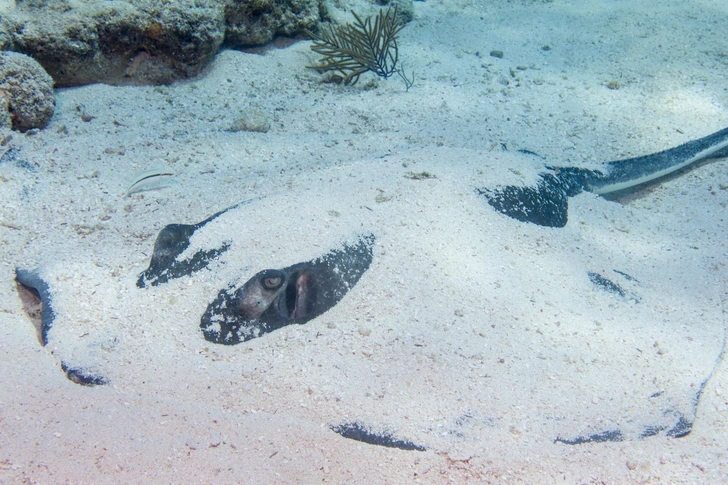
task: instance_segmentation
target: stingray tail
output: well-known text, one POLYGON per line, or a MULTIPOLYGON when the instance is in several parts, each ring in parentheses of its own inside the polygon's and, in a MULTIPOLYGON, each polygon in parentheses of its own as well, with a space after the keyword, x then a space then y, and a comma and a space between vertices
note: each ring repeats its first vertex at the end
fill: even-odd
POLYGON ((697 163, 710 159, 722 158, 728 156, 728 127, 710 135, 661 152, 634 158, 615 161, 607 163, 605 174, 595 173, 584 180, 583 189, 601 195, 633 188, 654 181, 697 163))
POLYGON ((584 191, 604 195, 633 188, 654 181, 704 160, 728 157, 728 127, 703 138, 686 143, 677 147, 649 155, 605 163, 605 170, 593 170, 574 167, 546 167, 550 172, 541 174, 539 182, 534 186, 500 186, 493 189, 481 188, 475 190, 485 197, 490 205, 499 212, 520 221, 527 222, 549 227, 564 227, 568 219, 568 198, 575 196, 584 191))

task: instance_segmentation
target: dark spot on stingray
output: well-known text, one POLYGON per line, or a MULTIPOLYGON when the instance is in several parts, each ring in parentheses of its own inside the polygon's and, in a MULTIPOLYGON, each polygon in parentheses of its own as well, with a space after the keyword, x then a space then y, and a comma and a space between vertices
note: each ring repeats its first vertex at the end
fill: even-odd
POLYGON ((331 430, 345 438, 354 440, 369 444, 394 448, 410 451, 426 451, 425 447, 406 441, 394 438, 390 433, 378 433, 374 432, 358 422, 348 423, 329 427, 331 430))
POLYGON ((587 443, 619 442, 623 441, 624 437, 619 430, 611 430, 587 436, 582 436, 571 439, 557 437, 554 441, 556 443, 560 442, 569 445, 577 445, 587 443))
POLYGON ((426 171, 422 171, 424 172, 406 172, 404 176, 406 178, 414 180, 423 180, 437 178, 436 175, 426 171))
POLYGON ((620 286, 608 279, 595 272, 588 272, 588 276, 591 282, 595 285, 609 292, 617 294, 622 297, 625 297, 626 293, 620 286))
POLYGON ((202 316, 200 326, 206 340, 219 344, 232 345, 249 340, 291 324, 304 324, 334 307, 358 281, 371 264, 374 238, 371 234, 362 238, 356 243, 336 249, 313 261, 301 263, 282 269, 266 269, 256 274, 240 287, 221 290, 202 316))
POLYGON ((16 284, 19 296, 23 304, 24 309, 35 327, 39 343, 44 347, 47 343, 47 336, 48 332, 52 326, 55 315, 52 308, 50 291, 47 283, 39 276, 38 271, 33 271, 16 269, 16 284))
POLYGON ((687 420, 684 416, 680 416, 677 422, 673 428, 667 431, 666 436, 674 438, 679 438, 683 437, 687 435, 691 432, 693 423, 687 420))
POLYGON ((666 429, 666 427, 662 426, 646 426, 642 432, 639 436, 640 439, 646 438, 658 435, 658 434, 666 429))
POLYGON ((210 222, 231 209, 239 207, 252 201, 250 200, 225 209, 194 225, 172 224, 166 226, 161 230, 156 239, 152 256, 148 269, 141 273, 137 282, 137 287, 144 288, 148 285, 155 286, 183 276, 188 276, 208 266, 210 262, 229 249, 229 243, 223 243, 220 247, 208 250, 197 251, 191 258, 181 260, 177 258, 189 247, 190 239, 195 232, 210 222))
MULTIPOLYGON (((663 431, 668 430, 665 434, 666 437, 677 438, 683 437, 691 432, 693 423, 685 418, 682 414, 674 412, 674 410, 665 410, 666 414, 674 414, 678 417, 674 425, 669 430, 667 425, 646 425, 637 438, 642 439, 658 435, 663 431)), ((558 437, 553 441, 571 445, 577 445, 587 443, 618 442, 626 440, 624 436, 619 430, 611 430, 587 436, 581 436, 571 439, 558 437)), ((656 394, 660 396, 661 392, 656 394)), ((697 401, 695 405, 697 408, 697 401)), ((649 396, 654 397, 655 395, 649 396)))
POLYGON ((65 363, 61 363, 61 368, 69 380, 77 384, 90 387, 107 384, 106 379, 101 376, 85 372, 80 369, 68 367, 65 363))
POLYGON ((626 273, 615 269, 613 269, 614 272, 621 275, 626 279, 634 282, 639 283, 637 279, 626 273))

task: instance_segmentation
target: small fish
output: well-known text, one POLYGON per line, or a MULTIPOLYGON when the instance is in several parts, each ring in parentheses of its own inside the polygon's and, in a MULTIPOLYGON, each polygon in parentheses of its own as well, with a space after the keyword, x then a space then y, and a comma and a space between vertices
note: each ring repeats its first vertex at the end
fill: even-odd
POLYGON ((152 169, 138 174, 127 190, 126 193, 127 196, 140 191, 158 187, 171 179, 174 175, 174 173, 168 170, 162 169, 152 169))

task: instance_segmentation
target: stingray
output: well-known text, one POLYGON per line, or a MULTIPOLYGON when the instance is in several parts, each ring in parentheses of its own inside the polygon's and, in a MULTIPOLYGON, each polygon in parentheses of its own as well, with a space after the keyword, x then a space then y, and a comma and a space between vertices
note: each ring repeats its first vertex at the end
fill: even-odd
MULTIPOLYGON (((95 387, 125 379, 120 364, 133 365, 119 349, 162 342, 173 333, 186 347, 218 344, 229 353, 244 345, 269 345, 309 333, 303 329, 313 325, 318 336, 343 326, 366 337, 379 320, 404 348, 379 359, 377 379, 363 376, 359 352, 350 350, 352 335, 330 341, 337 349, 334 366, 352 389, 377 387, 379 382, 408 382, 391 409, 356 394, 341 414, 360 416, 352 422, 329 409, 331 429, 347 439, 414 450, 444 446, 442 439, 464 439, 502 431, 511 411, 499 405, 500 396, 509 392, 530 410, 518 418, 557 443, 567 444, 685 436, 692 428, 700 395, 723 352, 725 336, 718 305, 708 282, 686 291, 680 280, 692 267, 683 262, 695 255, 679 244, 669 256, 651 250, 656 231, 641 214, 582 194, 606 196, 654 183, 700 163, 728 155, 727 129, 656 154, 605 163, 595 169, 542 165, 528 154, 504 153, 492 163, 474 153, 444 152, 451 162, 446 173, 439 164, 421 163, 419 169, 438 176, 414 178, 397 157, 329 169, 325 176, 302 177, 297 192, 253 198, 220 211, 196 224, 169 224, 158 234, 148 268, 119 283, 116 292, 130 292, 141 307, 156 308, 140 337, 138 317, 124 314, 129 305, 115 309, 118 327, 89 328, 74 302, 105 297, 64 285, 59 267, 17 268, 16 280, 34 320, 41 345, 52 346, 64 373, 74 383, 95 387), (376 433, 378 419, 404 403, 431 401, 409 415, 427 420, 432 406, 449 410, 441 429, 417 428, 376 433), (570 224, 569 198, 592 211, 603 211, 607 219, 635 225, 618 233, 612 245, 599 242, 612 223, 588 220, 577 210, 579 224, 570 224), (424 382, 401 373, 409 367, 422 367, 429 380, 447 381, 448 393, 433 395, 424 382), (509 274, 528 273, 533 293, 527 293, 509 274), (619 254, 620 243, 631 244, 639 255, 619 254), (464 340, 448 330, 452 325, 472 335, 464 340), (600 348, 620 349, 619 355, 600 355, 600 348), (518 343, 522 337, 532 342, 526 354, 518 343), (456 411, 446 395, 459 395, 456 411), (667 295, 657 290, 658 284, 668 284, 667 295), (666 314, 661 310, 670 303, 677 307, 666 314), (618 404, 626 392, 630 406, 618 404), (265 226, 248 222, 266 217, 265 226), (503 170, 507 162, 519 170, 503 170)), ((89 272, 83 281, 103 290, 103 277, 89 272)), ((330 386, 311 376, 308 386, 330 386)), ((373 388, 364 395, 387 394, 373 388)), ((710 269, 701 281, 712 280, 710 269)))

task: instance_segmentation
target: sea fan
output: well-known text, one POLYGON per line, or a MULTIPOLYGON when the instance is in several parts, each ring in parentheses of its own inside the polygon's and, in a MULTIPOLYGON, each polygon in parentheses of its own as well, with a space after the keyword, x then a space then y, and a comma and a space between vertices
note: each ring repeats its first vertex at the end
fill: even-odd
POLYGON ((306 66, 323 72, 334 71, 339 72, 335 76, 346 85, 355 84, 363 73, 370 71, 385 79, 397 72, 398 52, 397 40, 398 34, 404 25, 394 7, 386 10, 380 10, 374 19, 367 17, 364 21, 354 12, 355 23, 336 27, 323 27, 318 34, 307 32, 315 40, 310 49, 324 56, 316 66, 306 66))

